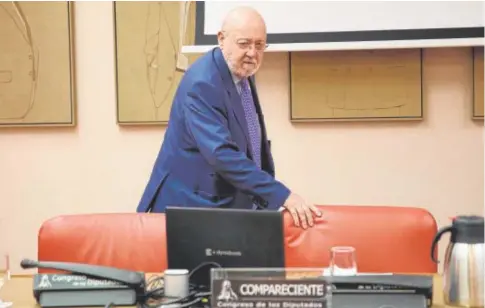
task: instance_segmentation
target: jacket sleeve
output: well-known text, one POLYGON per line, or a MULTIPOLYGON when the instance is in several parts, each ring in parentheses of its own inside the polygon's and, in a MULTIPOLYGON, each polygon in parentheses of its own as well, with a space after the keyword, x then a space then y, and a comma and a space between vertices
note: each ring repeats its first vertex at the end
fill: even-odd
POLYGON ((268 209, 276 209, 283 205, 290 193, 289 189, 283 184, 261 169, 241 151, 231 137, 224 108, 221 101, 221 93, 215 86, 207 83, 200 82, 195 84, 186 99, 184 108, 186 125, 189 132, 195 141, 201 153, 206 160, 220 175, 234 186, 245 193, 258 197, 266 201, 268 209))

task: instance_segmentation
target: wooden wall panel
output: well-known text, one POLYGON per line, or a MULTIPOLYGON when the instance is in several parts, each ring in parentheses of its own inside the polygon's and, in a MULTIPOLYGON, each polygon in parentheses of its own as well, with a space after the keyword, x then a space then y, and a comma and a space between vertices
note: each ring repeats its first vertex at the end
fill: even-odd
POLYGON ((366 120, 420 120, 423 116, 422 83, 422 51, 418 49, 398 49, 394 50, 371 50, 296 52, 290 54, 291 94, 291 120, 297 122, 305 121, 366 120))

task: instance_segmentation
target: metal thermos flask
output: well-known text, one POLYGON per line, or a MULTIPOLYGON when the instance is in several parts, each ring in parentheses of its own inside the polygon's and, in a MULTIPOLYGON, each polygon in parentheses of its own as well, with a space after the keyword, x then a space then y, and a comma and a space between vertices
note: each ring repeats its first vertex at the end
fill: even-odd
POLYGON ((451 226, 447 226, 440 229, 437 233, 433 241, 431 249, 431 256, 434 261, 438 262, 435 255, 436 244, 444 233, 450 232, 450 241, 446 249, 443 270, 443 284, 444 300, 447 305, 461 307, 484 307, 484 218, 481 216, 457 216, 453 221, 451 226))

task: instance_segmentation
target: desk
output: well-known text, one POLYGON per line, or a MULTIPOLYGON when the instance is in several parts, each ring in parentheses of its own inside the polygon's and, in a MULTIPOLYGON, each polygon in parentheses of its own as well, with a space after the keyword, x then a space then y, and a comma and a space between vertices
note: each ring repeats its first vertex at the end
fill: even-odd
MULTIPOLYGON (((33 280, 31 276, 14 276, 9 282, 8 280, 0 291, 0 298, 5 301, 13 302, 12 308, 38 308, 38 307, 34 298, 32 289, 33 285, 33 280)), ((434 291, 433 289, 434 296, 433 301, 434 303, 433 308, 441 308, 450 307, 443 304, 442 280, 440 275, 435 275, 433 283, 434 291)))

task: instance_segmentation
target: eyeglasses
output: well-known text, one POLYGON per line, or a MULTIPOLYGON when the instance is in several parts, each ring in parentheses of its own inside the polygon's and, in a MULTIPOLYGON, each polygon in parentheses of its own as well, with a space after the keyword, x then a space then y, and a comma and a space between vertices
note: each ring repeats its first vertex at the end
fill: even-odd
POLYGON ((253 43, 253 41, 244 39, 239 39, 241 40, 237 40, 236 43, 240 49, 246 50, 250 49, 254 44, 254 48, 258 51, 262 51, 265 50, 268 46, 269 45, 264 42, 259 41, 253 43))
MULTIPOLYGON (((264 41, 259 40, 255 42, 252 41, 254 40, 244 38, 240 38, 235 41, 239 48, 243 50, 247 50, 251 48, 254 44, 255 51, 256 50, 259 52, 264 51, 269 45, 264 41)), ((223 31, 222 33, 225 39, 226 37, 227 39, 227 32, 223 31)))

